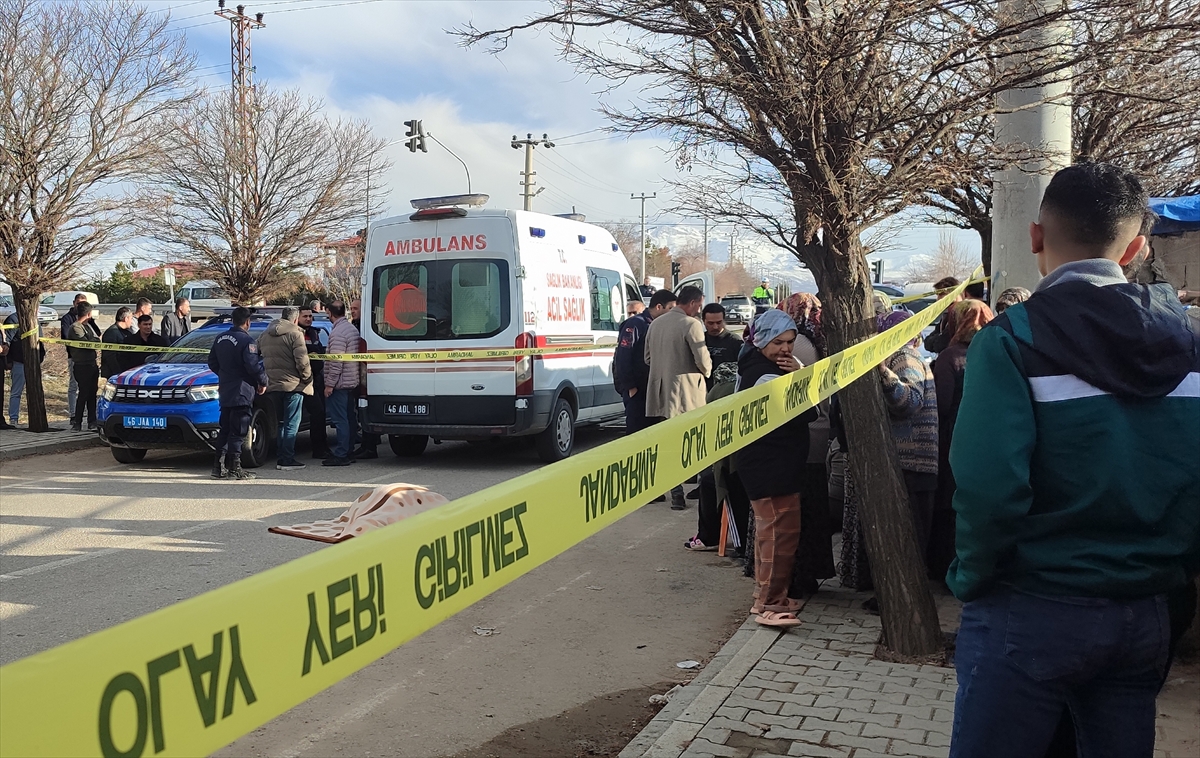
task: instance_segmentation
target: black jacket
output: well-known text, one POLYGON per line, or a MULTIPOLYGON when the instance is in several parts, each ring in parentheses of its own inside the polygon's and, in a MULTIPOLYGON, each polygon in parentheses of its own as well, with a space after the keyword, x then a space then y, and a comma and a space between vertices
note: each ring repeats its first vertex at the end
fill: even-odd
MULTIPOLYGON (((735 453, 736 466, 749 498, 755 500, 767 497, 797 494, 803 489, 810 439, 808 424, 818 417, 816 409, 809 409, 796 418, 775 429, 735 453)), ((757 349, 751 349, 739 361, 738 392, 752 390, 759 379, 770 374, 780 374, 780 369, 757 349)))
MULTIPOLYGON (((720 364, 730 362, 736 363, 743 341, 727 330, 715 337, 705 333, 705 343, 710 355, 714 372, 720 364)), ((712 389, 712 380, 711 376, 706 379, 708 389, 712 389)))
POLYGON ((646 392, 649 376, 649 368, 645 361, 643 342, 650 325, 651 318, 644 312, 623 321, 620 326, 617 345, 614 352, 613 367, 614 388, 624 397, 634 387, 641 392, 646 392))
MULTIPOLYGON (((129 367, 127 356, 136 354, 107 350, 102 350, 101 355, 101 376, 107 378, 121 373, 129 367)), ((134 330, 126 330, 114 323, 104 331, 101 341, 106 344, 125 344, 133 334, 134 330)))
MULTIPOLYGON (((23 349, 24 351, 24 340, 20 338, 20 330, 16 328, 8 330, 9 352, 5 357, 7 361, 8 365, 19 364, 23 364, 24 360, 23 349)), ((44 361, 46 353, 45 343, 39 341, 39 362, 44 361)), ((13 312, 5 321, 6 324, 19 325, 17 313, 13 312)))
POLYGON ((323 361, 315 360, 314 356, 323 354, 325 349, 320 340, 319 330, 310 326, 304 330, 305 345, 309 353, 311 370, 312 370, 314 392, 323 392, 324 387, 323 370, 323 361))
POLYGON ((232 327, 216 339, 210 351, 208 363, 210 370, 217 374, 219 383, 219 399, 221 408, 247 407, 252 406, 259 386, 265 387, 269 382, 255 342, 244 329, 232 327))

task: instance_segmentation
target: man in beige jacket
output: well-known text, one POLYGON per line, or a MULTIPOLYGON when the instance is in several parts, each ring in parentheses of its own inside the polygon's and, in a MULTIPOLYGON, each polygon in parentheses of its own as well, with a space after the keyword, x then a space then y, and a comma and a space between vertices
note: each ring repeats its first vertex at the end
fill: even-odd
MULTIPOLYGON (((705 330, 698 317, 703 305, 703 294, 699 288, 688 286, 680 290, 675 308, 654 319, 645 338, 645 359, 649 369, 646 403, 646 416, 650 423, 677 416, 705 405, 706 380, 712 369, 711 358, 705 342, 705 330)), ((681 510, 686 507, 683 488, 681 483, 671 490, 672 509, 681 510)))
POLYGON ((313 394, 313 376, 303 331, 298 325, 299 308, 292 306, 285 306, 280 318, 272 322, 258 340, 258 345, 268 379, 267 394, 274 399, 278 422, 278 452, 277 469, 286 471, 302 469, 306 466, 295 459, 295 443, 300 423, 304 396, 313 394))

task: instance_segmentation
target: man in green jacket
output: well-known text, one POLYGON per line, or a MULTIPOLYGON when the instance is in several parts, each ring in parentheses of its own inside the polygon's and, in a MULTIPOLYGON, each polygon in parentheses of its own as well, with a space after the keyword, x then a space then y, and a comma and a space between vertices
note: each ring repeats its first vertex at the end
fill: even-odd
POLYGON ((1169 638, 1166 593, 1179 590, 1200 568, 1200 473, 1195 446, 1186 444, 1200 426, 1200 348, 1169 285, 1127 283, 1120 269, 1146 244, 1139 230, 1147 211, 1147 196, 1136 176, 1108 164, 1079 164, 1060 171, 1048 185, 1030 237, 1043 279, 1029 301, 1012 306, 975 336, 968 353, 965 385, 949 458, 956 481, 957 556, 946 577, 952 592, 965 602, 956 650, 958 683, 950 757, 1042 756, 1066 707, 1074 719, 1080 756, 1151 757, 1155 738, 1155 699, 1167 665, 1169 638))

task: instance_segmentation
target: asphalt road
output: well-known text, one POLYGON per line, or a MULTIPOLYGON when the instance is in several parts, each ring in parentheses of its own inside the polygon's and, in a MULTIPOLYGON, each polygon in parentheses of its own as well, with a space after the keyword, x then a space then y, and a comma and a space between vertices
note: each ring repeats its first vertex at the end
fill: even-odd
MULTIPOLYGON (((679 513, 658 502, 640 510, 227 748, 223 755, 305 756, 348 755, 440 756, 457 754, 536 721, 549 719, 637 689, 664 687, 687 676, 674 664, 711 657, 745 613, 752 588, 739 569, 712 553, 690 554, 681 545, 695 530, 695 508, 679 513), (477 636, 475 626, 495 628, 493 636, 477 636)), ((311 465, 299 473, 263 469, 254 483, 214 482, 207 476, 208 455, 152 453, 142 464, 117 465, 105 448, 0 463, 0 663, 16 660, 321 549, 335 549, 313 542, 270 534, 265 527, 333 517, 370 485, 403 481, 422 484, 453 499, 541 466, 532 450, 524 445, 445 443, 416 459, 396 459, 382 446, 380 459, 338 469, 311 465)), ((613 439, 613 431, 581 431, 579 443, 585 447, 613 439)), ((585 745, 589 732, 606 726, 571 726, 585 745)), ((557 755, 577 752, 565 743, 557 755)))

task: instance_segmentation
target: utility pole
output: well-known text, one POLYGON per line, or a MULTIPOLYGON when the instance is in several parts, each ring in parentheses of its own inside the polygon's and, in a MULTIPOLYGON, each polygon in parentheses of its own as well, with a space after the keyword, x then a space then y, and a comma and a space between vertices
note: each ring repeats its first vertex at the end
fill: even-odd
POLYGON ((737 230, 736 227, 730 231, 729 258, 731 264, 736 262, 735 247, 735 241, 737 234, 737 230))
POLYGON ((631 193, 631 199, 641 201, 641 238, 640 242, 641 250, 641 275, 644 282, 646 275, 646 225, 645 202, 648 199, 652 199, 656 198, 656 193, 636 195, 631 193))
MULTIPOLYGON (((995 142, 1004 165, 994 174, 992 250, 990 293, 993 306, 997 294, 1010 287, 1035 288, 1040 279, 1035 256, 1030 254, 1029 223, 1037 219, 1042 196, 1054 172, 1070 164, 1072 138, 1071 107, 1068 99, 1070 79, 1059 72, 1035 80, 1022 88, 1007 90, 998 95, 995 125, 995 142)), ((1000 64, 1007 71, 1042 66, 1046 56, 1060 52, 1070 39, 1070 29, 1061 24, 1031 23, 1029 29, 1021 34, 1000 64)), ((1058 11, 1054 0, 1001 0, 999 10, 1006 23, 1032 22, 1058 11)))
POLYGON ((706 216, 703 220, 704 221, 703 234, 704 258, 704 269, 708 270, 709 241, 708 232, 708 220, 706 216))
POLYGON ((234 11, 225 7, 225 0, 218 0, 218 9, 214 14, 231 22, 231 51, 233 104, 236 109, 234 142, 241 147, 242 165, 238 167, 238 187, 237 194, 241 211, 239 221, 239 235, 244 245, 251 235, 251 196, 257 192, 258 184, 256 138, 256 132, 253 121, 253 68, 251 54, 251 30, 265 28, 263 20, 264 14, 259 12, 252 18, 244 14, 245 5, 238 5, 234 11))
POLYGON ((522 184, 523 190, 522 194, 524 199, 523 206, 524 211, 532 211, 532 198, 545 188, 539 188, 537 192, 533 192, 535 173, 533 169, 533 151, 535 147, 542 146, 549 148, 555 147, 554 143, 548 140, 548 135, 544 133, 541 140, 532 139, 532 134, 528 132, 526 140, 518 140, 514 134, 511 141, 511 147, 515 149, 525 148, 525 168, 522 174, 523 179, 522 184))

